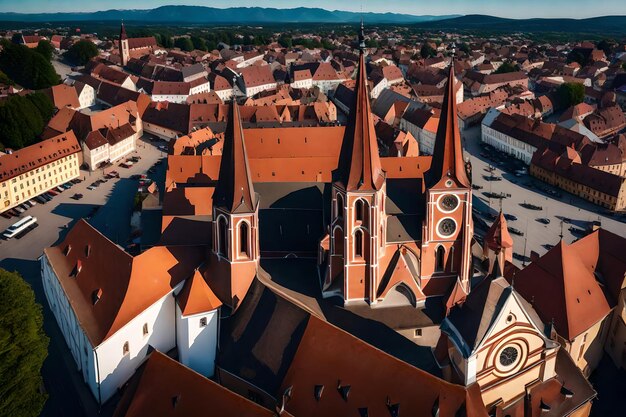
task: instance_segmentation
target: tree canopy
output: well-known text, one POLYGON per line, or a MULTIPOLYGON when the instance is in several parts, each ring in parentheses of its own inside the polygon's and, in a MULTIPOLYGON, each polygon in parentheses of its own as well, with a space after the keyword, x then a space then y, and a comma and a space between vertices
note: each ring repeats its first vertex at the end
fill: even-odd
POLYGON ((51 61, 53 55, 54 49, 54 48, 50 42, 46 40, 40 40, 37 47, 36 46, 35 51, 41 54, 47 61, 51 61))
POLYGON ((11 148, 16 150, 29 145, 36 143, 43 130, 53 114, 53 105, 50 99, 43 93, 38 92, 25 96, 13 95, 0 104, 0 143, 5 148, 11 148))
POLYGON ((190 39, 193 45, 193 48, 199 50, 203 51, 207 51, 207 46, 206 42, 203 38, 196 36, 191 36, 191 38, 190 39))
POLYGON ((59 83, 60 79, 50 62, 40 53, 30 49, 23 45, 19 45, 4 41, 2 44, 2 52, 0 52, 0 71, 4 72, 11 79, 18 84, 29 89, 44 89, 59 83))
POLYGON ((80 40, 72 45, 69 50, 65 53, 65 57, 69 60, 79 65, 84 65, 88 62, 94 57, 98 56, 98 50, 95 44, 88 40, 80 40))
POLYGON ((519 71, 519 67, 509 62, 504 62, 495 72, 494 70, 494 74, 498 74, 514 72, 519 71))
POLYGON ((436 50, 428 43, 424 43, 421 48, 420 53, 421 57, 424 58, 434 57, 436 54, 436 50))
POLYGON ((43 330, 43 318, 41 306, 35 302, 34 292, 18 273, 7 271, 0 268, 0 376, 0 416, 15 416, 34 417, 39 415, 46 400, 46 395, 41 392, 42 380, 40 371, 47 354, 47 349, 49 340, 43 330))
POLYGON ((186 51, 188 52, 193 50, 194 46, 192 40, 188 37, 177 37, 174 42, 174 46, 181 49, 181 50, 186 51))
POLYGON ((585 89, 583 84, 579 83, 562 83, 557 90, 557 95, 562 106, 565 108, 579 104, 583 101, 585 93, 585 89))

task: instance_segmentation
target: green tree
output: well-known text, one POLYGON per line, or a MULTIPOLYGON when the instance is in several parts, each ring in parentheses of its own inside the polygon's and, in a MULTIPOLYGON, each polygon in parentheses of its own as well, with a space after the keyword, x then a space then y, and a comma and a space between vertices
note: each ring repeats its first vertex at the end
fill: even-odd
POLYGON ((46 395, 41 392, 42 382, 40 371, 47 354, 47 349, 49 340, 43 330, 43 322, 42 307, 35 302, 34 292, 18 273, 12 273, 0 268, 0 376, 0 416, 22 416, 27 417, 39 415, 46 400, 46 395))
POLYGON ((434 57, 436 54, 436 50, 428 43, 424 43, 421 48, 420 53, 420 57, 425 58, 434 57))
POLYGON ((51 63, 39 53, 34 51, 23 45, 18 45, 7 42, 1 42, 2 50, 0 53, 0 70, 18 84, 30 89, 43 89, 58 84, 60 80, 51 63))
POLYGON ((519 67, 509 62, 504 62, 494 73, 494 74, 498 74, 509 73, 519 71, 519 67))
POLYGON ((41 54, 46 60, 51 61, 53 55, 54 49, 54 48, 50 42, 46 40, 40 40, 37 47, 36 46, 35 51, 41 54))
POLYGON ((0 71, 0 84, 9 85, 14 85, 14 83, 4 72, 0 71))
POLYGON ((625 61, 622 65, 622 69, 626 71, 626 63, 625 61))
POLYGON ((14 149, 19 149, 37 142, 37 139, 42 132, 53 113, 53 105, 49 98, 43 93, 35 93, 25 96, 12 96, 0 104, 0 138, 4 147, 8 147, 14 149))
POLYGON ((604 39, 597 43, 597 49, 602 50, 608 58, 612 53, 612 44, 609 40, 604 39))
POLYGON ((585 93, 585 89, 583 84, 579 83, 562 83, 557 90, 557 95, 559 99, 561 106, 565 108, 579 104, 583 101, 585 93))
POLYGON ((287 48, 291 48, 293 45, 292 37, 286 34, 282 34, 278 39, 278 42, 282 47, 287 48))
POLYGON ((459 45, 459 50, 469 55, 471 52, 469 45, 466 43, 464 42, 459 45))
POLYGON ((79 65, 84 65, 99 54, 96 46, 93 42, 86 40, 80 40, 72 45, 69 50, 65 53, 65 57, 69 60, 79 65))
POLYGON ((190 39, 193 45, 193 48, 199 50, 203 51, 207 51, 207 45, 204 39, 197 36, 191 36, 191 38, 190 39))
POLYGON ((588 57, 584 56, 581 52, 577 51, 573 51, 569 53, 567 58, 569 63, 574 62, 578 62, 581 66, 582 67, 586 66, 588 62, 588 57))
POLYGON ((178 37, 174 42, 174 46, 181 49, 181 50, 186 51, 188 52, 193 50, 194 46, 190 38, 188 37, 178 37))

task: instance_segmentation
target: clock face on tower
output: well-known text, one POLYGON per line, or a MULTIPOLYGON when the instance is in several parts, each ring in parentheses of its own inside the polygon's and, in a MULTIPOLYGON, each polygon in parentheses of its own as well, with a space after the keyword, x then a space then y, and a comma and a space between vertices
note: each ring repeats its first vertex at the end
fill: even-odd
POLYGON ((458 206, 459 202, 458 198, 454 195, 448 194, 449 195, 444 195, 440 200, 440 208, 445 211, 453 211, 458 206))
POLYGON ((517 359, 518 355, 518 351, 516 348, 509 346, 502 350, 500 354, 499 360, 501 365, 504 366, 509 366, 513 364, 517 359))
POLYGON ((451 235, 455 232, 456 228, 456 224, 453 219, 449 218, 444 218, 446 219, 441 220, 438 227, 438 234, 444 237, 447 237, 451 235))

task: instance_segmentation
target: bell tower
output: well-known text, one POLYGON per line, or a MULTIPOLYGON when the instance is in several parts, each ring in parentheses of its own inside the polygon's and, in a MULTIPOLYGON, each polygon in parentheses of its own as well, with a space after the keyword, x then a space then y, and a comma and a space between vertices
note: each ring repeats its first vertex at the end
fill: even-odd
POLYGON ((129 43, 128 39, 123 22, 122 21, 119 42, 119 52, 121 60, 121 65, 126 66, 130 57, 129 43))
POLYGON ((356 301, 376 302, 376 292, 380 279, 379 260, 382 256, 385 248, 386 222, 385 206, 386 190, 385 176, 379 157, 377 140, 372 117, 367 89, 367 77, 365 65, 365 47, 363 29, 362 22, 359 39, 360 54, 354 98, 344 136, 338 168, 333 173, 331 218, 329 238, 330 257, 323 285, 324 296, 341 295, 345 303, 356 301))
POLYGON ((448 81, 443 103, 440 120, 437 132, 431 166, 424 176, 426 191, 426 213, 422 231, 421 275, 425 295, 441 295, 454 285, 468 293, 472 265, 470 249, 473 227, 471 213, 471 184, 466 171, 458 122, 455 94, 456 79, 454 75, 454 62, 450 66, 448 81))
POLYGON ((258 197, 254 190, 246 151, 238 106, 233 102, 226 131, 218 181, 213 196, 213 242, 212 259, 217 263, 220 273, 208 279, 225 279, 229 281, 215 287, 222 289, 226 288, 229 292, 218 295, 222 301, 235 308, 243 298, 256 274, 260 257, 258 227, 258 197))

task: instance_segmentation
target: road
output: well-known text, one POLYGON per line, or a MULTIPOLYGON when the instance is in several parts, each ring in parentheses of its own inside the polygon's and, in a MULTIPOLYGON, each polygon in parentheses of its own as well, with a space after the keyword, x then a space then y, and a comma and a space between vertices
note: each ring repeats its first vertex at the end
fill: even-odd
POLYGON ((64 62, 63 61, 63 57, 55 53, 52 58, 51 62, 55 70, 60 77, 62 82, 72 71, 71 66, 64 62))
MULTIPOLYGON (((508 225, 523 232, 524 236, 512 235, 514 242, 514 252, 530 256, 531 250, 541 255, 548 251, 544 244, 556 245, 560 240, 562 218, 566 217, 573 220, 571 224, 563 223, 563 238, 568 244, 580 237, 569 232, 570 225, 579 228, 587 227, 588 222, 600 220, 603 228, 619 235, 626 236, 626 224, 602 213, 601 208, 575 196, 562 191, 563 197, 559 199, 525 186, 530 181, 540 184, 545 184, 527 175, 516 177, 497 168, 493 174, 502 177, 502 181, 488 181, 483 177, 490 174, 486 169, 491 162, 479 155, 482 151, 480 144, 480 127, 478 126, 463 132, 464 148, 472 163, 472 184, 483 186, 482 190, 474 190, 474 207, 490 207, 495 214, 500 211, 500 202, 497 198, 489 200, 484 194, 485 192, 504 193, 511 194, 511 198, 502 199, 502 209, 504 213, 516 216, 518 220, 508 221, 508 225), (519 205, 526 202, 543 207, 540 211, 529 210, 519 205), (550 218, 550 225, 539 224, 538 218, 550 218)), ((522 266, 521 260, 514 260, 515 265, 522 266)))
MULTIPOLYGON (((45 417, 77 417, 97 415, 109 415, 113 412, 105 405, 104 410, 99 410, 95 400, 83 382, 45 298, 41 281, 39 263, 37 259, 42 253, 44 248, 55 245, 77 220, 85 217, 97 209, 90 222, 95 227, 112 240, 124 246, 129 239, 133 199, 136 192, 138 182, 129 178, 134 174, 145 173, 157 160, 166 155, 148 142, 142 139, 137 153, 142 159, 130 169, 114 166, 105 171, 116 170, 120 173, 121 178, 117 180, 109 180, 94 190, 87 190, 87 186, 102 177, 102 171, 90 173, 83 170, 81 174, 86 180, 61 193, 45 205, 39 204, 29 209, 24 215, 31 215, 38 218, 39 227, 20 239, 0 240, 0 267, 13 271, 18 270, 35 291, 36 300, 43 306, 44 320, 44 330, 50 338, 49 353, 42 370, 44 385, 49 397, 42 414, 45 417), (76 192, 84 195, 83 199, 76 201, 70 198, 76 192)), ((0 231, 4 229, 18 220, 0 218, 0 231)), ((154 176, 163 180, 164 176, 165 164, 161 164, 154 176)))

